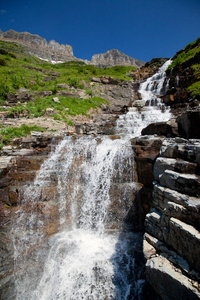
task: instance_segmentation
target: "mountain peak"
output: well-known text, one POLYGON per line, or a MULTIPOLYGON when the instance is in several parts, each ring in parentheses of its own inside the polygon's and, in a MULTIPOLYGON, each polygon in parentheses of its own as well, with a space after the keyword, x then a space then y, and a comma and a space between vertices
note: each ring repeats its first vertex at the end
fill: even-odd
MULTIPOLYGON (((83 61, 83 59, 77 59, 73 54, 73 48, 69 45, 61 45, 57 42, 53 40, 47 42, 46 38, 43 38, 36 34, 32 34, 28 32, 18 32, 12 29, 9 30, 3 33, 0 29, 0 39, 1 39, 18 43, 22 45, 27 49, 29 53, 34 55, 42 59, 58 62, 64 62, 68 61, 77 60, 83 61)), ((131 57, 127 55, 115 48, 107 51, 106 53, 93 55, 91 62, 85 61, 86 64, 92 64, 98 67, 111 67, 120 65, 123 66, 127 66, 140 67, 145 64, 145 62, 131 57)))
POLYGON ((131 57, 122 52, 115 48, 114 49, 108 50, 108 51, 104 53, 98 54, 93 55, 92 58, 91 63, 96 66, 103 67, 110 67, 120 65, 127 66, 140 67, 144 65, 146 63, 145 62, 131 57))

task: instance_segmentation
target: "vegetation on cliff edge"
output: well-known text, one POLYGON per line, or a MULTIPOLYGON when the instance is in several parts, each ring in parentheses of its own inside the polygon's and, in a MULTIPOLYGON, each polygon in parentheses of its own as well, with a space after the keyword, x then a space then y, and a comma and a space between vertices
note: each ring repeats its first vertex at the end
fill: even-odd
POLYGON ((180 65, 182 64, 193 57, 200 52, 200 36, 198 39, 193 42, 188 44, 183 50, 179 51, 173 60, 172 64, 167 68, 170 69, 171 69, 178 65, 180 65))
POLYGON ((172 63, 168 68, 169 71, 177 66, 180 66, 186 62, 188 61, 187 67, 191 68, 195 82, 193 82, 190 86, 186 86, 187 90, 191 92, 191 96, 194 98, 200 99, 200 36, 198 39, 193 42, 190 43, 183 48, 185 49, 180 50, 175 56, 172 63))
POLYGON ((30 131, 37 131, 41 132, 45 131, 45 128, 37 126, 37 125, 32 126, 28 126, 23 124, 19 127, 15 127, 1 126, 0 129, 0 150, 4 145, 9 144, 10 140, 17 137, 23 137, 28 135, 32 132, 30 131))

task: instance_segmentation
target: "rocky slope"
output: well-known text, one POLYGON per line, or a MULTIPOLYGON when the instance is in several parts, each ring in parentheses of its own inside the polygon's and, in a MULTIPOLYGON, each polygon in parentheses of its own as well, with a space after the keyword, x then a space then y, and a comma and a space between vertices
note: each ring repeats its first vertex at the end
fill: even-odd
POLYGON ((71 46, 70 45, 66 45, 60 44, 53 40, 52 40, 48 42, 43 38, 38 35, 29 33, 30 32, 18 32, 13 30, 9 30, 5 32, 0 31, 0 39, 2 40, 16 42, 22 44, 30 53, 31 54, 40 57, 40 58, 48 60, 57 62, 58 61, 67 61, 74 60, 76 59, 73 54, 73 50, 71 46))
POLYGON ((29 52, 31 54, 46 60, 56 62, 64 62, 76 60, 83 61, 87 64, 91 64, 100 67, 124 66, 128 66, 141 67, 145 62, 131 57, 116 49, 110 50, 103 54, 97 54, 93 55, 91 62, 87 60, 79 59, 73 56, 73 51, 72 46, 60 44, 56 41, 52 40, 48 42, 43 38, 36 34, 32 34, 28 32, 18 32, 13 30, 9 30, 5 32, 0 31, 0 40, 15 42, 19 43, 25 47, 29 52))
MULTIPOLYGON (((147 287, 147 299, 200 299, 199 278, 200 269, 199 254, 200 239, 199 234, 200 227, 199 218, 200 203, 199 199, 200 187, 200 155, 199 130, 200 120, 199 99, 197 94, 190 102, 191 92, 186 89, 198 80, 198 74, 192 68, 193 64, 198 65, 198 61, 193 59, 176 66, 171 71, 167 71, 170 87, 166 95, 162 96, 165 102, 171 105, 174 110, 176 117, 168 123, 151 124, 143 132, 143 136, 132 140, 132 146, 135 152, 135 166, 139 189, 138 194, 132 196, 137 200, 137 214, 131 215, 132 220, 139 230, 145 226, 144 245, 144 253, 146 261, 146 278, 148 283, 154 290, 153 296, 148 294, 151 288, 147 287), (178 97, 185 90, 184 98, 178 97), (177 67, 180 73, 176 72, 177 67)), ((82 84, 86 88, 73 87, 63 80, 59 72, 35 70, 43 76, 41 80, 44 87, 43 91, 39 90, 35 91, 18 89, 14 92, 6 95, 6 102, 5 107, 1 113, 1 125, 5 126, 20 125, 25 122, 35 122, 47 128, 47 133, 32 132, 31 136, 12 139, 11 145, 2 147, 0 163, 0 190, 1 222, 0 226, 1 244, 1 257, 2 269, 0 287, 5 299, 12 299, 14 293, 13 282, 13 263, 12 256, 13 252, 11 231, 12 221, 16 211, 19 207, 20 197, 19 190, 34 180, 37 171, 54 145, 66 134, 114 134, 113 127, 118 114, 124 113, 134 100, 138 99, 137 89, 140 81, 157 70, 161 60, 154 60, 139 71, 132 72, 133 81, 122 80, 107 76, 91 76, 89 81, 83 80, 82 84), (90 118, 86 116, 72 117, 76 127, 67 126, 64 122, 53 119, 49 116, 57 110, 45 110, 45 115, 39 118, 29 119, 26 110, 21 110, 10 118, 7 114, 8 107, 16 108, 19 102, 24 106, 40 94, 46 102, 49 97, 61 99, 62 96, 85 100, 88 95, 88 88, 94 95, 103 97, 108 101, 92 112, 90 118), (53 91, 47 88, 47 82, 53 81, 56 77, 56 87, 53 91)), ((45 235, 51 235, 57 231, 57 208, 51 201, 51 195, 55 196, 52 188, 57 178, 51 177, 51 185, 46 193, 43 192, 40 210, 45 224, 44 229, 45 235), (55 221, 47 225, 47 220, 51 218, 55 221)), ((31 209, 27 204, 27 210, 31 209)), ((195 55, 195 59, 199 57, 195 55)))
POLYGON ((166 75, 166 80, 169 80, 169 90, 163 98, 164 103, 171 106, 174 112, 179 111, 183 111, 188 108, 194 108, 199 106, 200 102, 200 38, 192 43, 188 44, 185 48, 177 52, 173 58, 173 62, 169 69, 167 70, 166 75))
POLYGON ((144 65, 146 63, 145 62, 131 57, 116 49, 112 49, 104 53, 100 54, 96 54, 92 56, 91 63, 92 64, 98 67, 105 67, 122 66, 127 66, 140 67, 144 65))

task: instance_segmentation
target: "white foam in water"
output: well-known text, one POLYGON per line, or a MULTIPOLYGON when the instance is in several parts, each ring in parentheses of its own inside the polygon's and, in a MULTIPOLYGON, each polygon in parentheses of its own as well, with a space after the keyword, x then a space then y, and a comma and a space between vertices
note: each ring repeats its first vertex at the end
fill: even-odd
POLYGON ((165 71, 170 64, 171 64, 171 60, 168 60, 163 66, 159 68, 158 72, 140 84, 139 91, 141 95, 141 102, 147 102, 145 106, 139 109, 136 107, 130 107, 128 113, 120 116, 117 122, 117 131, 121 134, 129 135, 131 137, 136 137, 141 135, 142 129, 152 123, 161 122, 165 122, 169 120, 172 116, 169 108, 165 107, 158 96, 162 94, 162 90, 166 91, 169 87, 169 83, 168 81, 165 83, 166 78, 165 71))
POLYGON ((64 232, 56 237, 50 252, 47 263, 45 267, 44 273, 39 285, 30 299, 50 300, 57 299, 69 299, 73 300, 82 299, 108 299, 112 299, 114 289, 115 289, 112 279, 113 270, 113 266, 110 260, 115 250, 116 239, 111 236, 107 236, 101 237, 93 232, 87 231, 81 229, 68 232, 64 232))
MULTIPOLYGON (((123 231, 125 217, 132 205, 132 199, 128 195, 128 187, 132 196, 134 185, 134 165, 133 152, 129 137, 140 135, 142 128, 152 122, 168 119, 171 114, 166 110, 162 113, 159 105, 143 107, 142 112, 138 112, 137 108, 131 108, 127 114, 119 118, 116 130, 126 137, 125 139, 117 139, 113 140, 108 137, 92 137, 88 136, 77 138, 69 137, 62 141, 43 164, 33 184, 25 190, 21 207, 17 213, 13 226, 13 241, 14 245, 16 300, 75 300, 84 299, 90 300, 111 299, 122 300, 135 299, 142 300, 142 290, 144 285, 143 272, 138 269, 134 253, 142 251, 142 233, 135 233, 127 230, 123 231), (47 241, 43 228, 47 221, 38 207, 42 207, 41 194, 52 182, 52 178, 56 178, 55 183, 56 196, 50 201, 58 206, 60 232, 56 234, 47 241), (119 187, 123 184, 123 193, 115 195, 116 200, 110 196, 114 184, 119 187), (111 209, 117 202, 116 211, 111 209)), ((164 80, 163 73, 167 64, 159 70, 153 79, 141 85, 140 91, 146 101, 156 97, 152 92, 151 82, 157 77, 159 82, 156 88, 156 93, 160 94, 161 84, 164 80)))

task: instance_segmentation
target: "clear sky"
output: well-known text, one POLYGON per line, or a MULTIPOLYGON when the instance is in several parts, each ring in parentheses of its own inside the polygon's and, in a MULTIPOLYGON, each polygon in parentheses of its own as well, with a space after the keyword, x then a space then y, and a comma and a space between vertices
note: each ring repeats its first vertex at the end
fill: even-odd
POLYGON ((92 54, 103 53, 113 48, 116 48, 128 55, 141 60, 148 61, 154 57, 171 57, 180 49, 200 36, 200 0, 92 0, 0 0, 0 29, 4 32, 11 29, 21 32, 27 31, 33 34, 37 34, 44 38, 48 41, 52 39, 63 44, 67 44, 72 45, 75 57, 91 60, 92 54))

